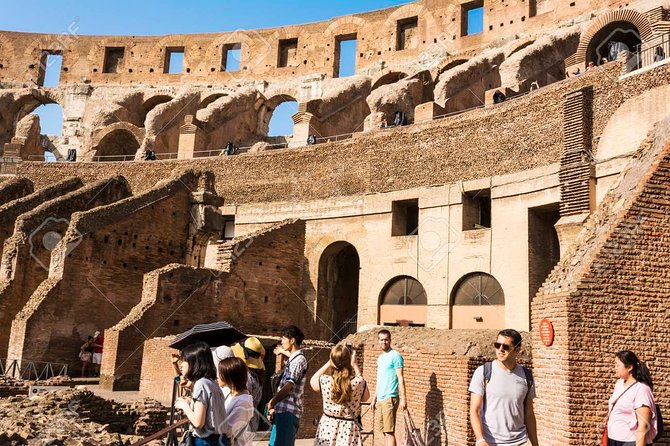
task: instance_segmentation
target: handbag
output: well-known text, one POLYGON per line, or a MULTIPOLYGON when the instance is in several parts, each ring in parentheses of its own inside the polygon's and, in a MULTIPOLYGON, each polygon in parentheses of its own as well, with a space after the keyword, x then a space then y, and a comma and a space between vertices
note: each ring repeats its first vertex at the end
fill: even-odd
POLYGON ((635 382, 625 389, 614 402, 608 412, 608 414, 605 420, 605 426, 604 426, 601 438, 601 446, 608 446, 609 442, 608 433, 608 423, 609 417, 614 407, 618 401, 630 388, 634 386, 638 382, 635 382))
POLYGON ((420 431, 415 425, 411 416, 408 409, 406 409, 403 411, 405 423, 405 432, 406 436, 405 441, 405 446, 425 446, 425 444, 420 431))

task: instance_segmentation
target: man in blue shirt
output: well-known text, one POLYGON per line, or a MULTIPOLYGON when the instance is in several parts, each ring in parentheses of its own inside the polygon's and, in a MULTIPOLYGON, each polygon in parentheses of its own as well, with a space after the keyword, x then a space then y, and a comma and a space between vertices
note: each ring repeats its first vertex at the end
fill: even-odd
POLYGON ((403 370, 404 361, 400 353, 391 348, 391 335, 388 330, 383 329, 378 332, 379 345, 383 352, 377 359, 377 388, 372 403, 372 407, 376 424, 384 434, 385 446, 396 446, 395 425, 397 409, 405 410, 407 406, 403 370))

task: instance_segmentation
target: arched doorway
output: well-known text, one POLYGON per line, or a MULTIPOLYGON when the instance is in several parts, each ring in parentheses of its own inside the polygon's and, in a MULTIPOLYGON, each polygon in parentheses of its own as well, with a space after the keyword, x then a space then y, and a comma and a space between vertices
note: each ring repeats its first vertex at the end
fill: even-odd
POLYGON ((492 328, 496 329, 503 328, 505 324, 505 301, 504 292, 500 284, 492 275, 482 272, 475 272, 466 275, 459 280, 454 288, 451 298, 451 328, 469 329, 474 328, 492 328))
POLYGON ((384 325, 417 326, 425 326, 427 319, 427 295, 423 287, 419 281, 409 276, 397 276, 389 281, 383 288, 380 297, 379 324, 384 325))
POLYGON ((321 255, 319 262, 317 306, 317 316, 325 327, 323 327, 324 338, 330 339, 334 343, 353 333, 357 331, 357 321, 359 286, 360 260, 357 250, 349 242, 339 241, 328 246, 321 255))
POLYGON ((298 105, 297 101, 285 101, 278 105, 275 109, 271 111, 271 116, 268 127, 268 136, 271 137, 292 136, 294 125, 293 116, 298 110, 298 105))
POLYGON ((635 52, 638 46, 641 42, 640 34, 638 28, 632 23, 624 21, 616 21, 603 26, 590 40, 587 51, 586 63, 593 62, 599 66, 602 62, 603 58, 607 58, 608 62, 616 59, 621 51, 626 51, 635 52))
POLYGON ((115 161, 132 161, 135 155, 139 149, 140 145, 136 137, 130 131, 122 129, 116 129, 104 136, 94 148, 96 150, 94 158, 94 161, 106 162, 115 161))

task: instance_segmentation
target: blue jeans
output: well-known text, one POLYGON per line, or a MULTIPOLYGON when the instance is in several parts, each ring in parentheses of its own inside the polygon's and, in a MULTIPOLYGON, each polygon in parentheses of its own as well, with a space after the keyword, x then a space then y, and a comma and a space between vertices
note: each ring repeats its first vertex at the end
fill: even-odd
POLYGON ((201 438, 193 435, 194 441, 194 446, 230 446, 230 441, 226 435, 212 435, 205 438, 201 438))
POLYGON ((294 446, 299 422, 299 418, 289 412, 275 413, 269 442, 269 446, 294 446))

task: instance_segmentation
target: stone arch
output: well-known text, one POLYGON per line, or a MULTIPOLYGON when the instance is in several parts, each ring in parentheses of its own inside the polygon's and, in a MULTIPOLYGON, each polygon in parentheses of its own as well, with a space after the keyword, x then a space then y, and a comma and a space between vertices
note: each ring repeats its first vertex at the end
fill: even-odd
POLYGON ((98 132, 94 137, 93 152, 94 150, 93 160, 102 162, 117 161, 132 161, 140 148, 143 137, 144 131, 128 123, 115 123, 98 132))
POLYGON ((326 326, 325 337, 330 338, 332 342, 336 342, 356 331, 359 293, 360 267, 360 257, 356 248, 351 244, 345 241, 337 241, 327 246, 319 258, 317 292, 317 313, 326 326))
POLYGON ((164 93, 159 93, 148 97, 144 101, 142 105, 141 117, 141 121, 144 126, 145 124, 146 118, 149 112, 159 105, 165 103, 172 101, 175 97, 173 95, 164 93))
POLYGON ((471 59, 467 57, 456 57, 454 58, 449 58, 444 61, 438 66, 435 78, 436 79, 444 72, 449 70, 457 66, 467 63, 471 59))
POLYGON ((359 29, 367 25, 368 21, 361 17, 351 16, 346 16, 334 21, 328 26, 324 32, 325 36, 334 37, 340 35, 345 35, 357 33, 359 29))
POLYGON ((11 60, 15 60, 15 54, 14 47, 10 40, 4 35, 0 35, 0 66, 0 70, 7 67, 11 60))
POLYGON ((232 90, 221 90, 214 92, 203 92, 201 95, 201 100, 198 109, 202 109, 206 107, 218 99, 222 97, 228 96, 236 92, 232 90))
POLYGON ((407 275, 395 276, 387 282, 382 289, 379 296, 379 324, 384 325, 398 325, 425 326, 427 319, 427 295, 423 286, 417 279, 407 275))
POLYGON ((15 96, 13 107, 14 125, 41 105, 52 104, 57 104, 61 106, 62 98, 60 94, 52 90, 38 89, 32 89, 28 91, 23 91, 15 96))
POLYGON ((451 309, 451 328, 503 328, 505 321, 505 296, 501 285, 492 275, 478 270, 465 275, 458 280, 452 291, 449 301, 451 309))
POLYGON ((520 51, 535 43, 535 39, 527 39, 521 43, 514 46, 507 52, 506 57, 507 58, 520 51))
POLYGON ((267 99, 258 110, 258 134, 265 136, 268 136, 270 123, 274 111, 279 105, 285 102, 290 102, 294 101, 297 102, 296 96, 286 93, 277 93, 267 99))
POLYGON ((409 74, 405 72, 401 71, 385 71, 376 75, 373 79, 371 83, 371 91, 383 85, 394 83, 409 76, 409 74))
POLYGON ((608 13, 594 20, 584 33, 581 36, 579 44, 575 54, 568 59, 567 65, 581 64, 586 62, 589 47, 594 37, 604 28, 610 24, 617 22, 623 22, 632 24, 637 30, 642 41, 648 40, 652 35, 652 28, 649 19, 643 14, 633 10, 627 9, 620 9, 608 13))

